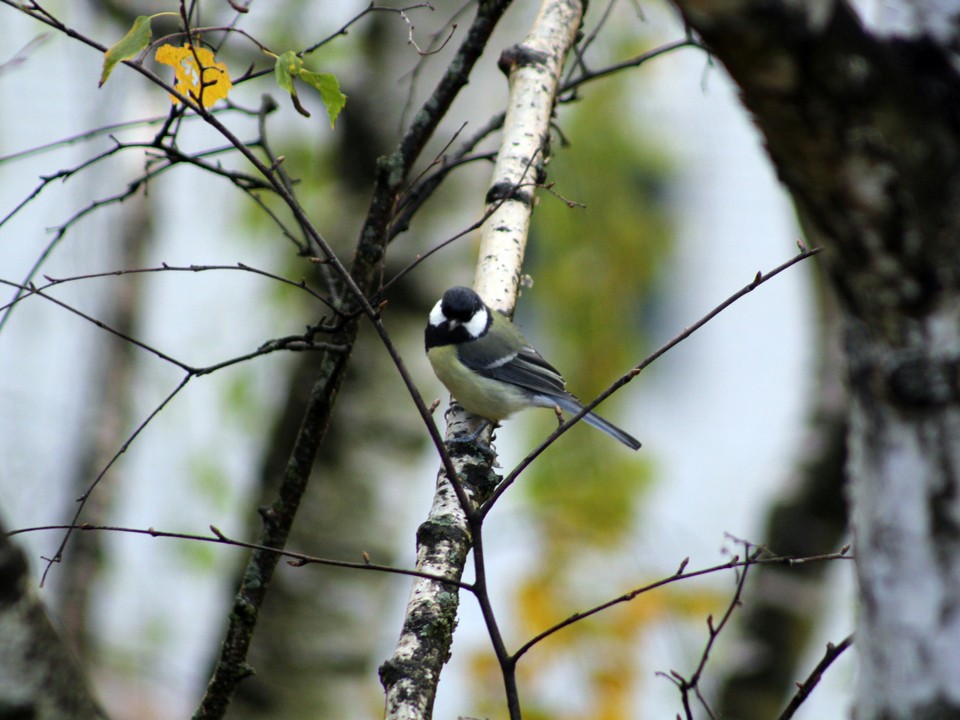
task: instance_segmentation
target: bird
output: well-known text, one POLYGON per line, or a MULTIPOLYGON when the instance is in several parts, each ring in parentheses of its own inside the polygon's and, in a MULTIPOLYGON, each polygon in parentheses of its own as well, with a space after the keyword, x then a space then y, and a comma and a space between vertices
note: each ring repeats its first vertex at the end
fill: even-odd
MULTIPOLYGON (((490 422, 498 423, 518 411, 531 407, 558 408, 573 415, 583 410, 583 404, 567 390, 561 374, 534 349, 514 324, 505 315, 490 308, 475 291, 467 287, 458 286, 447 289, 430 312, 425 332, 425 349, 435 374, 464 409, 486 421, 468 440, 474 440, 490 422)), ((587 423, 611 436, 633 450, 640 449, 641 442, 592 411, 582 418, 587 423)))

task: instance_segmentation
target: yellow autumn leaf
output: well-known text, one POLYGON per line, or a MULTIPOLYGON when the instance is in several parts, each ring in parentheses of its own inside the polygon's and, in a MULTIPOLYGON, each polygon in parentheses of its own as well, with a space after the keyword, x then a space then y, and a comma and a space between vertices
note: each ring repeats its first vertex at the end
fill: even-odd
MULTIPOLYGON (((217 100, 226 98, 232 86, 225 63, 215 61, 214 54, 207 49, 188 44, 180 47, 165 44, 157 49, 155 57, 158 63, 173 66, 177 82, 175 87, 177 91, 192 98, 206 107, 212 106, 217 100)), ((171 94, 171 101, 175 104, 180 100, 171 94)))

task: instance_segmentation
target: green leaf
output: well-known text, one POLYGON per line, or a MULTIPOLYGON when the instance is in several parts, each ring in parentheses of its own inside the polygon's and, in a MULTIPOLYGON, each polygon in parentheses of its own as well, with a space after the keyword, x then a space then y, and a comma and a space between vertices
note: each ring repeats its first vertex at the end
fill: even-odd
POLYGON ((300 77, 308 84, 320 92, 322 102, 326 107, 332 129, 335 127, 336 120, 346 103, 346 96, 341 92, 338 80, 332 73, 316 73, 306 70, 301 70, 300 77))
POLYGON ((275 64, 275 78, 279 87, 294 95, 295 91, 293 76, 299 74, 303 67, 303 61, 292 51, 287 51, 278 57, 275 64))
POLYGON ((298 112, 305 117, 310 117, 310 113, 303 107, 299 100, 296 90, 293 78, 302 72, 303 68, 303 60, 292 51, 287 51, 278 57, 275 66, 275 77, 279 86, 290 94, 293 103, 298 112))
POLYGON ((151 16, 137 16, 130 30, 115 44, 106 51, 104 58, 102 72, 99 84, 101 88, 107 80, 113 69, 119 62, 130 59, 146 49, 152 40, 151 21, 151 16))
POLYGON ((310 116, 309 112, 300 103, 296 90, 294 78, 298 77, 319 92, 327 111, 332 129, 336 120, 345 105, 346 97, 340 90, 339 83, 336 77, 329 73, 317 73, 307 70, 304 66, 303 61, 294 51, 287 51, 278 57, 275 64, 275 78, 279 87, 290 94, 294 105, 299 112, 306 117, 310 116))

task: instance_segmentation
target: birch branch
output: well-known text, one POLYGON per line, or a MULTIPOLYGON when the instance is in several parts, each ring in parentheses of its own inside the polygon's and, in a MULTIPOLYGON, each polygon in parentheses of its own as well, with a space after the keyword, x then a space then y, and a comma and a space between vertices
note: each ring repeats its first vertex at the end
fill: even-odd
MULTIPOLYGON (((505 49, 498 63, 509 79, 510 90, 502 139, 486 203, 491 215, 481 231, 480 253, 474 284, 477 291, 491 307, 513 314, 536 185, 542 181, 549 148, 549 128, 565 58, 572 47, 581 21, 582 6, 579 0, 544 0, 528 36, 521 44, 505 49)), ((431 717, 440 673, 449 656, 459 601, 458 586, 420 578, 414 582, 398 646, 379 671, 386 691, 386 719, 391 720, 423 720, 431 717)), ((438 475, 436 496, 427 519, 417 532, 417 570, 459 582, 471 547, 479 549, 482 517, 477 509, 492 493, 499 479, 493 471, 494 455, 461 454, 453 459, 460 482, 472 501, 470 507, 462 507, 443 469, 438 475)), ((505 666, 506 652, 491 614, 484 612, 489 632, 504 671, 511 717, 520 717, 515 687, 511 693, 512 662, 505 666)), ((454 402, 446 414, 448 439, 469 427, 470 417, 454 402)), ((473 588, 485 610, 489 610, 489 598, 479 596, 484 586, 482 554, 477 551, 477 582, 473 588)))

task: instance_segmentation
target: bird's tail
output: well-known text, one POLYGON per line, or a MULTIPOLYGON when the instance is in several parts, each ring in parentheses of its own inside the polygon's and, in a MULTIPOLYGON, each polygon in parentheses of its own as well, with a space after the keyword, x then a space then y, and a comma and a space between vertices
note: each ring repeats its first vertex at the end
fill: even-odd
MULTIPOLYGON (((592 411, 583 416, 583 421, 604 432, 616 439, 631 449, 636 450, 641 447, 640 441, 592 411)), ((552 396, 548 398, 550 406, 557 405, 563 410, 571 414, 576 414, 584 408, 573 396, 552 396)))

